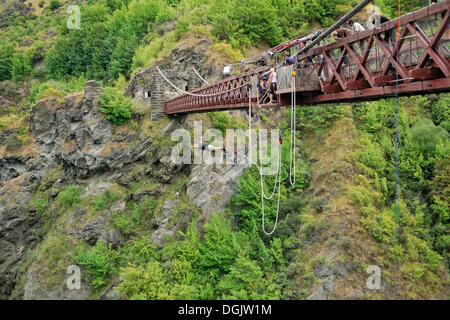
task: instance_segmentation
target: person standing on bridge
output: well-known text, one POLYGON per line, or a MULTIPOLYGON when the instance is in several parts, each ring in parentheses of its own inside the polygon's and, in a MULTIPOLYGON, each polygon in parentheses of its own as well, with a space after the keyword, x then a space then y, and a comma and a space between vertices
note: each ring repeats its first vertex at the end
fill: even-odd
MULTIPOLYGON (((374 13, 373 15, 372 13, 371 20, 372 28, 380 28, 381 23, 382 24, 390 21, 386 16, 380 15, 374 13)), ((386 41, 389 44, 394 41, 394 30, 388 30, 383 33, 382 32, 383 37, 382 39, 381 34, 378 35, 378 39, 386 41)))
MULTIPOLYGON (((360 23, 356 22, 352 19, 350 19, 347 23, 351 30, 356 33, 360 32, 365 31, 365 29, 360 23)), ((366 40, 365 39, 359 41, 359 45, 361 52, 365 49, 366 40)))
POLYGON ((275 103, 273 100, 273 96, 276 92, 277 88, 277 74, 274 68, 271 68, 270 71, 269 79, 268 81, 270 84, 269 98, 270 98, 269 104, 275 103))

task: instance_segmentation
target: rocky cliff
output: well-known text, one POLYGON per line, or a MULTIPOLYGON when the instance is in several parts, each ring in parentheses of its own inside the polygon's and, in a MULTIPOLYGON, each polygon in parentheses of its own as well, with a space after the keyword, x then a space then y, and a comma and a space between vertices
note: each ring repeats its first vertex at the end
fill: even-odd
MULTIPOLYGON (((227 205, 243 167, 236 165, 226 166, 176 165, 170 161, 170 133, 181 126, 191 127, 195 117, 187 119, 183 126, 176 120, 160 117, 158 122, 142 123, 138 126, 126 125, 115 127, 99 110, 100 85, 94 81, 87 81, 83 93, 66 96, 62 99, 50 98, 39 101, 31 110, 28 122, 31 139, 29 144, 11 152, 2 147, 0 165, 0 298, 51 299, 86 299, 93 293, 88 284, 83 290, 71 291, 65 287, 66 268, 71 264, 70 250, 57 245, 94 245, 99 240, 120 247, 131 235, 117 227, 116 220, 127 213, 131 207, 144 205, 151 200, 159 203, 148 223, 150 230, 150 239, 159 247, 167 239, 175 237, 178 230, 185 230, 193 215, 198 212, 199 221, 204 222, 214 212, 220 212, 227 205), (78 189, 79 195, 76 201, 68 206, 63 198, 70 188, 78 189), (101 206, 95 203, 97 198, 112 195, 112 200, 101 206)), ((207 63, 204 46, 178 47, 172 53, 169 63, 163 65, 162 70, 172 77, 173 82, 184 89, 190 89, 198 79, 189 69, 193 66, 212 77, 218 70, 207 63), (169 70, 189 70, 176 73, 169 70)), ((137 101, 145 103, 151 93, 144 94, 145 89, 154 87, 154 69, 144 69, 132 79, 126 93, 137 101)), ((18 132, 15 128, 2 131, 0 141, 17 138, 18 132)), ((162 83, 164 97, 173 95, 173 89, 162 83)), ((101 298, 116 297, 110 287, 101 298)), ((149 111, 152 107, 151 101, 147 101, 149 111)))

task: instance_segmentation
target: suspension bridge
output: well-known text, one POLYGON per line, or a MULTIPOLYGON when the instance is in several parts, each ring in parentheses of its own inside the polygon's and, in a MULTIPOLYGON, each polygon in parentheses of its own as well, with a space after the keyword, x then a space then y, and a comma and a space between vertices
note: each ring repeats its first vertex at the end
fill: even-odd
MULTIPOLYGON (((450 0, 446 0, 429 6, 384 23, 377 28, 356 33, 334 43, 323 44, 323 37, 295 54, 295 64, 288 66, 280 66, 274 63, 261 67, 209 84, 205 81, 203 87, 187 92, 177 89, 182 94, 165 102, 164 113, 170 115, 237 109, 265 107, 258 92, 257 85, 262 76, 272 68, 276 68, 277 78, 276 104, 271 106, 289 106, 294 93, 297 105, 311 105, 331 103, 368 101, 391 97, 396 95, 403 96, 446 92, 450 92, 450 31, 449 27, 450 17, 450 0), (391 41, 386 41, 386 34, 391 35, 391 41)), ((290 49, 296 43, 295 39, 275 48, 275 53, 290 49)), ((347 17, 325 32, 324 36, 328 35, 348 18, 347 17)), ((165 80, 171 84, 170 80, 161 74, 165 80)), ((363 6, 371 1, 363 1, 363 6)))

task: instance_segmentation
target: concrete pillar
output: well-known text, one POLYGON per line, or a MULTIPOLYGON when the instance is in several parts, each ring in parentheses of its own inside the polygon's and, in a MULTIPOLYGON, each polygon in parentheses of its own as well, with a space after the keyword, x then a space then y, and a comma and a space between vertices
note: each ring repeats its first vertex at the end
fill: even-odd
POLYGON ((102 90, 101 86, 97 81, 93 80, 88 80, 84 85, 84 101, 91 107, 95 105, 96 105, 98 99, 101 95, 102 94, 102 90))

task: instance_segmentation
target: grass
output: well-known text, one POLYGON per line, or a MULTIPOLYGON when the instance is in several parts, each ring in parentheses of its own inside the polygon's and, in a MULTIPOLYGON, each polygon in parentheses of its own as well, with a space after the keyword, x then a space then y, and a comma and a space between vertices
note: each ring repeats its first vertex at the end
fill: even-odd
POLYGON ((66 270, 71 263, 69 256, 69 254, 73 249, 78 240, 63 235, 58 233, 50 233, 43 242, 39 245, 34 253, 35 258, 33 264, 35 267, 35 274, 37 277, 38 282, 42 284, 42 289, 43 289, 65 284, 66 270))

